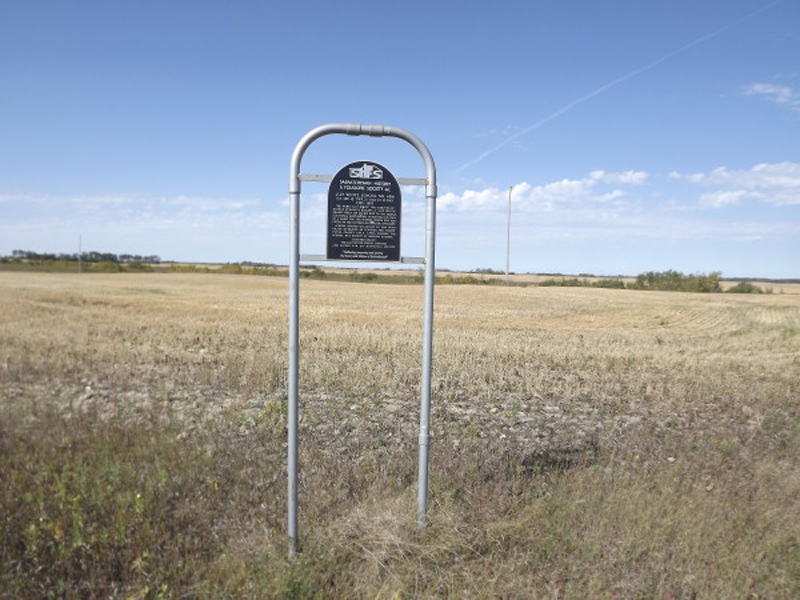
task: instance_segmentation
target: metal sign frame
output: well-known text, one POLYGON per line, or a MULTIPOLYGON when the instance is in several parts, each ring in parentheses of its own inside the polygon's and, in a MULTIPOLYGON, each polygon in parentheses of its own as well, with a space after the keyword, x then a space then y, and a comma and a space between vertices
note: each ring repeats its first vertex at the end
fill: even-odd
POLYGON ((288 519, 287 532, 289 557, 295 557, 298 538, 298 390, 299 368, 299 264, 301 260, 326 260, 325 255, 299 255, 301 181, 331 182, 332 176, 301 174, 300 167, 304 153, 313 142, 326 135, 341 134, 353 136, 394 137, 406 141, 416 149, 425 163, 426 175, 425 179, 397 178, 400 185, 425 185, 427 197, 425 259, 401 258, 400 262, 423 262, 425 266, 422 363, 420 407, 417 522, 420 527, 425 524, 427 509, 428 468, 429 445, 434 291, 435 273, 435 232, 437 187, 435 162, 426 145, 415 135, 403 129, 380 125, 342 124, 328 124, 313 129, 299 140, 291 157, 289 181, 290 207, 289 315, 288 345, 289 349, 288 382, 288 519))

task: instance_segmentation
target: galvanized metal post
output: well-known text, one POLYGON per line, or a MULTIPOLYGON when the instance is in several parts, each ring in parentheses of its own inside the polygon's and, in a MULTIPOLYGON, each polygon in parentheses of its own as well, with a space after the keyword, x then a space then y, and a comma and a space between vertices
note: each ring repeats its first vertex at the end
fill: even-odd
POLYGON ((289 324, 288 339, 289 353, 288 376, 288 420, 287 424, 288 434, 288 519, 287 532, 289 548, 288 553, 290 558, 295 557, 297 538, 298 456, 298 393, 299 371, 299 209, 300 190, 298 181, 294 191, 290 183, 290 251, 289 274, 289 324))
POLYGON ((289 308, 289 331, 288 335, 289 355, 288 378, 288 458, 287 462, 288 480, 288 517, 287 532, 289 557, 294 557, 297 551, 298 533, 298 469, 299 353, 299 224, 301 181, 300 176, 300 166, 305 150, 317 139, 328 134, 365 135, 376 137, 394 137, 402 139, 414 146, 424 160, 426 167, 426 196, 427 200, 424 299, 424 311, 419 449, 419 470, 417 522, 421 526, 425 521, 427 508, 428 471, 432 358, 433 309, 435 274, 435 226, 437 189, 435 164, 429 150, 421 140, 406 130, 378 125, 344 124, 331 124, 318 127, 310 131, 297 143, 291 159, 289 182, 290 206, 289 308))
POLYGON ((419 452, 418 479, 418 502, 417 523, 421 528, 425 523, 427 511, 428 473, 429 451, 431 391, 433 317, 435 272, 436 185, 429 186, 426 192, 427 200, 426 225, 426 255, 424 289, 424 306, 421 391, 420 411, 419 452))

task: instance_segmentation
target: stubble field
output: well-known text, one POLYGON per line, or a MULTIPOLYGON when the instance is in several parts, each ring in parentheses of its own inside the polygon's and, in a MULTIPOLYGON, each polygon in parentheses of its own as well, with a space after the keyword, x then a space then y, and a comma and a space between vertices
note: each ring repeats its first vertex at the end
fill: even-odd
POLYGON ((5 597, 520 597, 795 598, 800 590, 800 294, 690 294, 598 289, 439 285, 436 291, 429 526, 421 532, 414 527, 422 304, 421 286, 301 281, 300 557, 292 563, 285 560, 286 279, 210 274, 44 274, 0 272, 0 473, 1 595, 5 597))

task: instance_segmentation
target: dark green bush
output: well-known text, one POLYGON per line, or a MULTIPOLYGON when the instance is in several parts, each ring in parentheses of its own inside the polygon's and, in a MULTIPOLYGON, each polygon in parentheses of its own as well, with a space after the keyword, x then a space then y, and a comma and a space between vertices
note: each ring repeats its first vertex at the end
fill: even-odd
POLYGON ((625 289, 625 283, 620 279, 600 279, 592 283, 592 287, 602 288, 617 289, 625 289))
POLYGON ((748 282, 739 282, 734 286, 725 291, 728 293, 735 293, 756 294, 760 294, 764 293, 762 289, 755 285, 748 282))

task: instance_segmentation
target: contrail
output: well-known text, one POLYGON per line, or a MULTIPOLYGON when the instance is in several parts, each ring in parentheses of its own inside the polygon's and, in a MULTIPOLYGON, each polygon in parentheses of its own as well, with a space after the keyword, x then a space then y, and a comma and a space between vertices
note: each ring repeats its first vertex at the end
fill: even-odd
POLYGON ((458 167, 454 172, 459 173, 477 164, 492 154, 506 146, 513 141, 523 136, 580 105, 612 88, 654 68, 664 62, 696 46, 716 37, 728 30, 780 4, 784 0, 776 0, 718 29, 704 35, 676 49, 669 52, 657 59, 633 70, 601 86, 589 93, 567 104, 531 125, 509 136, 505 140, 481 154, 474 159, 458 167))

